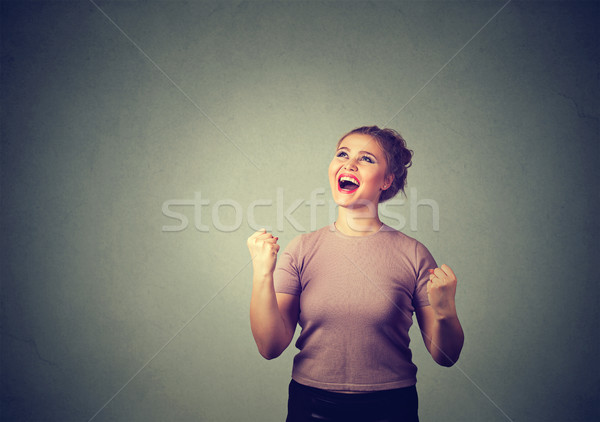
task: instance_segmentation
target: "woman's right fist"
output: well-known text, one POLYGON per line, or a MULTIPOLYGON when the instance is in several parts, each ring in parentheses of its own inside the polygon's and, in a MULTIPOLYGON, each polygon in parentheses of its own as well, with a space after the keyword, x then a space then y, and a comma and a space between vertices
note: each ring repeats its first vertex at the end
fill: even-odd
POLYGON ((278 237, 274 237, 264 229, 261 229, 248 238, 247 244, 253 263, 254 271, 265 275, 270 274, 274 271, 278 252, 280 247, 277 243, 278 237))

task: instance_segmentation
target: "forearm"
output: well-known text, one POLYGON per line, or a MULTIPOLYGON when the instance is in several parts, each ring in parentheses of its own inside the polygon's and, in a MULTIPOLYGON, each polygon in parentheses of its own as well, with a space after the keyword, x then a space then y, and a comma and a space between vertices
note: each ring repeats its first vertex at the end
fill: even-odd
POLYGON ((464 343, 464 334, 460 323, 457 316, 455 315, 450 317, 436 318, 433 327, 431 341, 430 352, 434 360, 439 364, 443 366, 452 366, 458 359, 464 343))
POLYGON ((267 359, 271 359, 280 355, 289 343, 288 336, 289 338, 288 330, 280 313, 273 284, 273 278, 272 273, 267 275, 254 275, 252 293, 250 307, 250 318, 251 328, 255 341, 262 356, 267 359))

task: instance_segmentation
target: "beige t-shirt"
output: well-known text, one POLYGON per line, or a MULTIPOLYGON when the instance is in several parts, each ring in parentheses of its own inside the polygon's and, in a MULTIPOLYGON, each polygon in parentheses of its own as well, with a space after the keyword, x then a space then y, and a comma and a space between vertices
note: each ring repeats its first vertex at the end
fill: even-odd
POLYGON ((436 262, 426 248, 418 241, 386 225, 373 235, 354 237, 339 232, 333 223, 316 231, 295 237, 287 246, 279 258, 274 274, 275 292, 300 296, 299 324, 302 329, 296 345, 300 352, 294 358, 292 378, 303 385, 334 391, 375 391, 406 387, 416 384, 417 367, 412 363, 408 332, 412 322, 412 314, 416 308, 429 305, 426 288, 429 277, 428 269, 437 268, 436 262))

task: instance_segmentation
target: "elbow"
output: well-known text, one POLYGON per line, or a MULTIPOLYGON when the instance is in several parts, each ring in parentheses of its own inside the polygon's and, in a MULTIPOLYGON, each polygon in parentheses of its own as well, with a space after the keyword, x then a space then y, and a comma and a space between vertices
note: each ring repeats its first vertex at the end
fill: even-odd
POLYGON ((261 355, 264 359, 269 360, 271 360, 276 358, 281 355, 279 354, 265 354, 261 353, 261 355))
POLYGON ((439 365, 445 367, 452 367, 458 360, 460 355, 458 354, 455 356, 450 356, 445 354, 441 354, 436 356, 432 356, 435 362, 439 365))
POLYGON ((271 360, 277 358, 280 354, 265 352, 259 351, 262 357, 267 360, 271 360))
POLYGON ((267 360, 271 360, 276 358, 280 356, 283 351, 275 348, 263 348, 259 347, 258 349, 260 354, 263 358, 267 360))
POLYGON ((443 358, 445 359, 437 359, 436 362, 437 363, 441 366, 446 367, 451 367, 455 364, 458 359, 457 357, 455 360, 447 358, 443 358))
POLYGON ((441 350, 438 350, 438 353, 431 354, 434 360, 438 365, 445 367, 452 367, 459 359, 462 347, 458 350, 451 353, 445 353, 441 350))
POLYGON ((451 367, 458 361, 462 351, 464 343, 464 335, 461 329, 459 334, 454 339, 452 343, 448 344, 444 347, 436 347, 435 350, 431 350, 430 352, 435 362, 439 365, 445 367, 451 367))

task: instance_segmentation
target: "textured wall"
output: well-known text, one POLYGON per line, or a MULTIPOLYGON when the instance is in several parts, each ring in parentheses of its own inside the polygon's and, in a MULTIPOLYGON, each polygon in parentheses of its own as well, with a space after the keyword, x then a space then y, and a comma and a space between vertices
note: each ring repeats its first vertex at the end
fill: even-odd
POLYGON ((513 1, 503 8, 504 1, 434 2, 153 2, 84 1, 2 2, 2 420, 40 421, 283 421, 294 347, 277 360, 265 362, 256 351, 248 323, 251 271, 245 240, 257 225, 270 225, 284 246, 298 233, 330 222, 327 166, 339 135, 361 124, 385 124, 401 131, 416 154, 409 176, 409 198, 387 208, 387 222, 426 244, 440 263, 450 263, 459 277, 458 304, 467 339, 460 363, 451 369, 437 367, 426 353, 418 332, 412 331, 422 421, 586 421, 598 416, 598 272, 592 260, 598 257, 598 57, 598 2, 513 1), (312 194, 327 204, 312 208, 307 204, 312 194))

